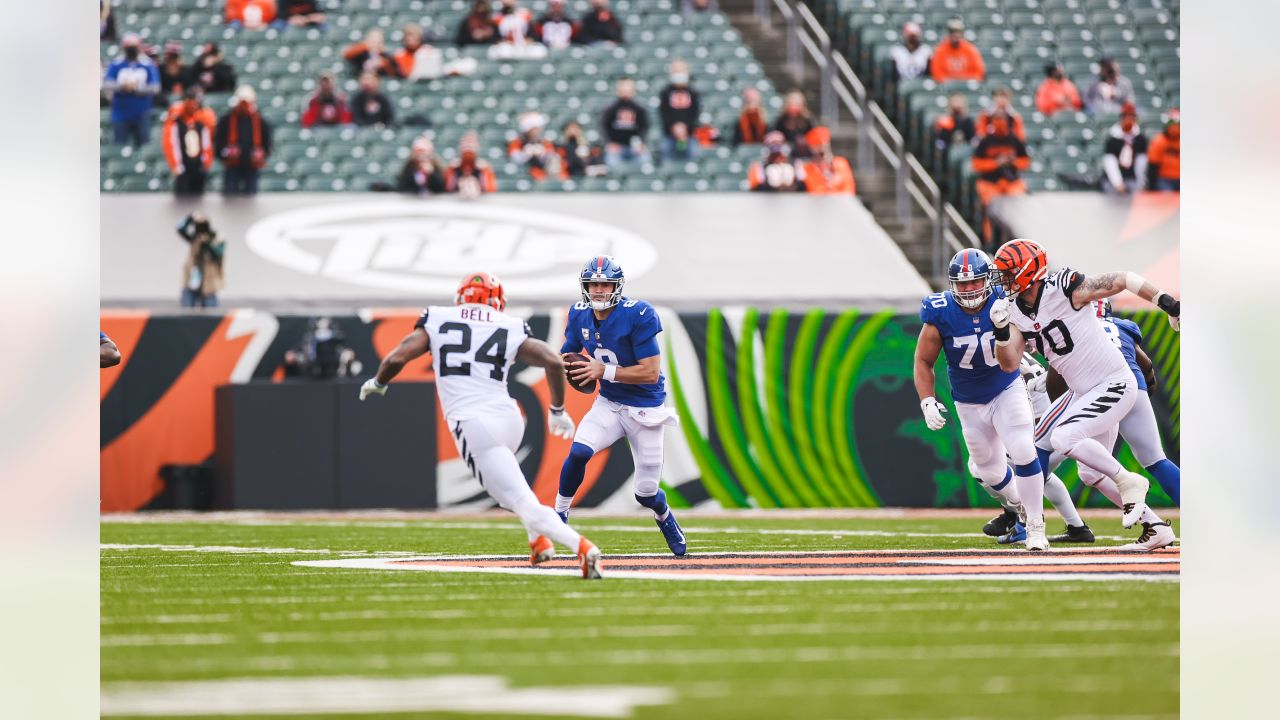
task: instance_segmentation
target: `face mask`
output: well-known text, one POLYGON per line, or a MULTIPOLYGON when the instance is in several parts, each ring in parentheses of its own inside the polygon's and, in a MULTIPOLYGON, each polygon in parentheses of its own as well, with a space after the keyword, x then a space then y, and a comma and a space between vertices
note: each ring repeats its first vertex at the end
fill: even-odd
POLYGON ((139 49, 135 47, 129 47, 124 50, 124 54, 127 59, 132 60, 136 60, 139 56, 139 49))
POLYGON ((670 77, 672 83, 679 85, 683 85, 687 83, 689 78, 688 74, 684 73, 673 73, 670 77))

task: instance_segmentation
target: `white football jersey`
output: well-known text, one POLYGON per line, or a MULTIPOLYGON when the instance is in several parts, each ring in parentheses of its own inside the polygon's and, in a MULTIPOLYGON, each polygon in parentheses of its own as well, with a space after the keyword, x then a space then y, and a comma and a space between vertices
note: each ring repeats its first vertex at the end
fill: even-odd
POLYGON ((487 416, 495 412, 518 411, 518 405, 508 392, 507 382, 511 366, 521 345, 530 335, 530 329, 523 320, 509 316, 486 305, 467 304, 455 306, 432 306, 424 310, 414 327, 424 328, 429 335, 432 364, 436 377, 436 388, 446 420, 466 420, 487 416))
POLYGON ((1088 303, 1078 309, 1072 306, 1071 293, 1084 279, 1083 275, 1067 267, 1048 276, 1035 307, 1025 310, 1018 301, 1011 304, 1011 321, 1028 340, 1029 346, 1039 351, 1062 377, 1070 389, 1078 394, 1089 390, 1116 373, 1128 371, 1127 364, 1118 347, 1113 344, 1098 321, 1094 304, 1088 303))

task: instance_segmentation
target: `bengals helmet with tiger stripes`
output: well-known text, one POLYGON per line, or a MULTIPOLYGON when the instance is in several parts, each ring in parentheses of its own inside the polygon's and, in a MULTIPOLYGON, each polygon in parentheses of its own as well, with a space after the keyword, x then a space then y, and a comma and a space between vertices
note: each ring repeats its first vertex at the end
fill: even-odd
POLYGON ((497 276, 486 272, 478 272, 466 275, 458 287, 455 299, 455 304, 478 304, 487 305, 499 311, 503 311, 506 304, 505 289, 497 276))
POLYGON ((1048 273, 1047 255, 1041 246, 1031 240, 1023 239, 1015 239, 1004 244, 996 252, 993 258, 990 279, 991 284, 1002 287, 1007 295, 1014 296, 1026 291, 1036 282, 1045 278, 1048 273))

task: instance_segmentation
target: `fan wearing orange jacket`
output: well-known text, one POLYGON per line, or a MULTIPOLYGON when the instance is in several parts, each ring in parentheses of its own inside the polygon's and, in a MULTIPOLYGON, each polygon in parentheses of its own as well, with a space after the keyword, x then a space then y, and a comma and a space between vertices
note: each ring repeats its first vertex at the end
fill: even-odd
POLYGON ((834 155, 830 142, 830 131, 825 127, 820 126, 810 131, 807 136, 807 143, 815 152, 813 158, 804 164, 805 189, 810 194, 839 195, 851 195, 856 193, 856 186, 850 164, 846 158, 834 155))
POLYGON ((1169 114, 1164 130, 1152 139, 1148 148, 1148 161, 1154 175, 1153 189, 1160 191, 1180 192, 1180 115, 1178 109, 1172 109, 1169 114))
POLYGON ((162 144, 164 155, 174 177, 174 191, 176 195, 199 195, 204 193, 206 177, 213 163, 213 133, 218 119, 212 109, 202 106, 198 88, 188 88, 184 93, 183 100, 171 106, 164 122, 162 134, 162 144))
POLYGON ((260 29, 264 28, 276 19, 277 7, 275 0, 226 0, 225 11, 225 22, 234 27, 244 27, 250 29, 260 29))
POLYGON ((931 76, 936 82, 941 83, 956 80, 983 80, 985 76, 985 65, 979 48, 963 38, 964 22, 956 17, 947 22, 948 37, 939 43, 935 49, 930 65, 931 76))
MULTIPOLYGON (((1030 160, 1026 146, 1011 130, 1011 123, 1007 114, 997 111, 990 117, 991 133, 982 138, 972 154, 972 166, 979 176, 976 182, 976 190, 984 209, 995 197, 1009 195, 1022 195, 1028 192, 1027 186, 1020 176, 1020 172, 1030 168, 1030 160)), ((989 239, 991 230, 989 221, 984 219, 984 233, 989 239)))

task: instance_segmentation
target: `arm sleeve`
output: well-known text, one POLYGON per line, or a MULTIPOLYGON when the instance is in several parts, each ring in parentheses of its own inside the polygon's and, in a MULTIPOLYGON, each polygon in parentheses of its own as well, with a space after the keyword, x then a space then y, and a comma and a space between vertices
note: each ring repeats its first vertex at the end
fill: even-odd
POLYGON ((1084 282, 1086 276, 1069 268, 1063 268, 1062 275, 1061 290, 1069 300, 1072 296, 1073 292, 1084 282))

